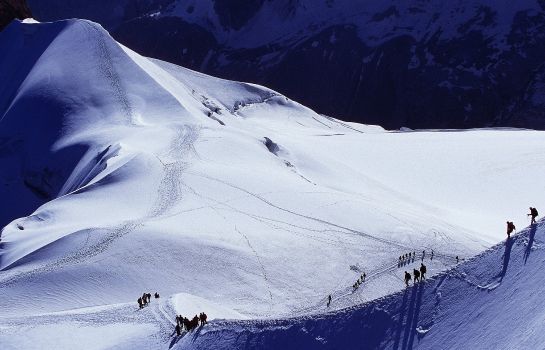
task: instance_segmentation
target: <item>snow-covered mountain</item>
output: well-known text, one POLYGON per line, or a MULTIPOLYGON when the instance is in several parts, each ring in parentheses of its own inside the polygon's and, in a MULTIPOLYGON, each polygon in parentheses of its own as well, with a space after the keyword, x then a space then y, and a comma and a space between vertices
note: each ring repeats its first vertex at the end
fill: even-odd
POLYGON ((15 18, 19 19, 23 19, 27 18, 32 17, 32 15, 25 0, 2 0, 0 3, 0 31, 11 22, 15 18))
MULTIPOLYGON (((545 139, 542 132, 516 129, 443 130, 387 132, 380 127, 342 122, 319 114, 270 89, 251 84, 223 80, 140 55, 114 41, 100 25, 82 19, 45 23, 15 21, 0 33, 0 189, 1 206, 0 279, 0 342, 3 348, 167 348, 180 340, 172 336, 174 313, 190 316, 205 310, 213 321, 177 345, 211 347, 238 347, 244 341, 224 329, 232 324, 250 336, 262 325, 246 319, 284 319, 264 324, 275 332, 309 321, 332 318, 339 321, 354 310, 369 310, 360 304, 402 290, 402 271, 419 266, 418 258, 398 266, 399 255, 434 251, 434 259, 427 262, 430 276, 453 266, 457 256, 466 260, 504 237, 504 221, 511 218, 520 229, 528 222, 524 211, 530 204, 545 209, 545 201, 539 190, 545 187, 545 139), (161 293, 162 297, 139 311, 136 300, 144 291, 161 293), (329 311, 339 312, 321 316, 328 293, 335 299, 329 311), (364 271, 368 277, 364 285, 353 292, 352 285, 364 271), (240 320, 228 324, 217 319, 240 320)), ((434 328, 451 332, 455 324, 445 323, 434 328)), ((423 337, 430 325, 425 323, 419 331, 423 337)), ((408 326, 407 337, 417 335, 408 326)), ((533 249, 540 247, 537 235, 533 249)))
POLYGON ((363 1, 343 0, 143 0, 101 1, 29 0, 38 19, 48 20, 72 17, 88 18, 106 25, 118 41, 147 56, 155 57, 221 77, 254 82, 266 85, 325 114, 347 120, 381 125, 389 129, 404 126, 414 128, 457 128, 503 126, 545 129, 544 105, 545 3, 540 0, 527 0, 506 2, 486 0, 431 1, 413 0, 363 1))

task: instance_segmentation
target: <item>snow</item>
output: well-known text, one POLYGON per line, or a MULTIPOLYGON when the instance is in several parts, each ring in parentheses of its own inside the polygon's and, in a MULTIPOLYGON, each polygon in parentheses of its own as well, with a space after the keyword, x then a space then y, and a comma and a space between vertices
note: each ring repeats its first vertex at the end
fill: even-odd
POLYGON ((22 23, 29 24, 36 23, 40 23, 33 18, 25 18, 27 19, 23 19, 22 22, 22 23))
POLYGON ((196 296, 183 293, 180 293, 172 296, 171 302, 177 315, 181 314, 186 315, 197 315, 206 310, 207 316, 208 316, 207 320, 211 321, 215 319, 248 319, 245 316, 231 310, 225 308, 220 304, 216 304, 207 300, 200 298, 196 296))
POLYGON ((545 233, 545 225, 542 221, 507 241, 502 242, 471 260, 436 276, 387 297, 339 311, 327 312, 319 315, 299 317, 289 319, 216 322, 202 328, 198 337, 183 337, 176 345, 175 349, 230 349, 234 348, 285 349, 330 349, 334 348, 395 349, 543 349, 544 340, 540 326, 545 319, 545 312, 535 294, 545 281, 541 266, 545 260, 543 248, 545 233), (479 285, 494 282, 494 286, 485 288, 479 285))
MULTIPOLYGON (((355 335, 325 332, 324 319, 343 324, 345 315, 355 313, 359 324, 366 324, 371 306, 396 307, 405 297, 414 298, 417 288, 401 292, 403 271, 419 266, 421 251, 434 252, 434 260, 427 263, 429 276, 449 270, 429 284, 442 282, 440 296, 453 304, 430 323, 417 321, 423 348, 433 348, 442 341, 456 348, 455 338, 448 343, 436 329, 452 330, 462 326, 440 317, 452 314, 468 328, 459 305, 481 300, 477 311, 515 292, 516 284, 488 276, 489 269, 497 267, 501 246, 453 269, 457 256, 467 260, 505 237, 505 220, 513 220, 519 229, 529 223, 525 213, 529 205, 545 208, 539 189, 544 188, 545 147, 544 133, 531 130, 432 130, 388 132, 379 127, 347 123, 323 116, 265 87, 215 78, 141 56, 115 42, 99 25, 88 21, 72 20, 49 23, 14 22, 0 34, 0 80, 10 82, 0 87, 0 185, 2 230, 0 246, 0 342, 4 348, 73 348, 85 343, 85 348, 237 347, 244 340, 231 332, 277 337, 306 335, 313 342, 293 344, 337 344, 355 335), (213 321, 189 337, 173 338, 174 314, 188 316, 205 311, 213 321), (162 294, 140 311, 135 301, 143 292, 162 294), (398 267, 398 256, 415 251, 416 260, 398 267), (353 293, 351 287, 363 271, 369 279, 353 293), (324 300, 330 293, 335 301, 327 311, 324 300), (483 268, 470 267, 482 260, 483 268), (490 297, 480 299, 484 288, 490 297)), ((510 268, 519 269, 517 252, 530 232, 515 239, 510 268)), ((377 328, 390 326, 386 319, 397 314, 391 310, 385 315, 377 310, 377 328)), ((467 337, 467 345, 479 345, 478 339, 467 337)), ((380 342, 395 342, 396 337, 383 336, 380 342)), ((539 249, 541 242, 536 236, 533 249, 539 249)), ((347 333, 356 330, 347 324, 347 333)), ((423 307, 421 317, 429 315, 423 307)))

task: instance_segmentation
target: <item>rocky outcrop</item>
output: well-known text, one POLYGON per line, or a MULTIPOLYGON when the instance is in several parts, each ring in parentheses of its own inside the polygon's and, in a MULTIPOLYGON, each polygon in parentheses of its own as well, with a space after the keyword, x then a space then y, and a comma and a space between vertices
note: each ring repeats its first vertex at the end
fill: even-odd
POLYGON ((0 0, 0 30, 4 29, 13 19, 23 19, 27 18, 32 17, 30 10, 25 0, 0 0))

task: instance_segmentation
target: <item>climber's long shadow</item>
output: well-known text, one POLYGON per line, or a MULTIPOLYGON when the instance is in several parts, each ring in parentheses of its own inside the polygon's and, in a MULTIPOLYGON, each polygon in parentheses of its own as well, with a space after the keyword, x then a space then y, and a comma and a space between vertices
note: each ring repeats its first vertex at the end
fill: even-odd
POLYGON ((409 292, 409 288, 406 288, 403 295, 403 299, 400 308, 398 324, 395 336, 394 347, 393 345, 393 350, 397 350, 399 347, 401 339, 401 335, 403 328, 405 313, 406 311, 409 292))
POLYGON ((531 225, 531 226, 529 234, 528 244, 527 245, 524 254, 524 263, 525 265, 527 261, 531 252, 531 249, 533 245, 534 241, 535 233, 536 233, 537 225, 533 224, 535 225, 531 225))
MULTIPOLYGON (((412 349, 415 334, 419 316, 421 305, 423 289, 424 289, 424 283, 421 282, 415 285, 411 288, 411 292, 410 301, 409 301, 407 318, 404 325, 400 323, 399 327, 403 327, 403 340, 401 345, 401 349, 404 350, 412 349)), ((397 345, 395 345, 394 350, 400 343, 396 341, 397 345)))
POLYGON ((503 279, 507 271, 508 266, 510 258, 511 252, 512 247, 514 242, 513 238, 508 237, 506 241, 505 247, 505 251, 503 257, 503 263, 502 270, 499 275, 500 279, 503 279))
POLYGON ((419 317, 420 311, 422 304, 422 298, 424 287, 424 283, 419 283, 417 289, 417 293, 416 300, 414 308, 414 314, 411 327, 406 330, 411 333, 409 333, 409 341, 406 348, 408 350, 413 348, 414 338, 417 332, 416 333, 416 328, 418 324, 419 317))

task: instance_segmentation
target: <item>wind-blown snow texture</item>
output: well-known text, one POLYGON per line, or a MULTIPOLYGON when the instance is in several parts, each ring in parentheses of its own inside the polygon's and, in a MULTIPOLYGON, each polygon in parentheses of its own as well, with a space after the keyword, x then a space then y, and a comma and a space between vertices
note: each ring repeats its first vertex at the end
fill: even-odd
POLYGON ((545 129, 545 64, 545 2, 541 0, 498 1, 486 0, 427 1, 411 0, 356 1, 352 0, 144 0, 102 1, 29 0, 37 19, 48 20, 75 17, 92 19, 106 25, 118 41, 145 55, 162 59, 210 74, 232 79, 251 81, 271 87, 319 112, 346 120, 382 125, 390 130, 401 127, 422 128, 463 128, 501 126, 545 129))
MULTIPOLYGON (((0 35, 0 92, 0 224, 2 228, 0 247, 0 342, 3 348, 166 348, 170 346, 242 347, 246 344, 273 348, 293 335, 294 344, 325 346, 360 339, 358 325, 373 324, 375 345, 417 346, 417 336, 431 348, 458 327, 472 327, 456 306, 437 315, 454 315, 447 320, 420 321, 414 299, 423 296, 421 320, 428 320, 427 304, 434 297, 428 289, 403 292, 371 304, 360 304, 402 290, 402 271, 419 266, 418 259, 398 268, 397 257, 410 251, 434 250, 435 258, 427 263, 430 276, 453 266, 457 255, 466 259, 504 237, 504 222, 509 217, 521 228, 527 221, 524 210, 530 203, 543 209, 545 202, 539 192, 545 185, 543 176, 545 140, 541 132, 528 130, 499 130, 388 132, 379 127, 345 123, 325 117, 271 90, 256 85, 220 80, 160 61, 145 58, 116 43, 99 25, 78 19, 51 23, 13 22, 0 35), (206 310, 213 322, 180 340, 172 336, 174 314, 192 315, 206 310), (162 297, 139 311, 135 301, 143 291, 160 292, 162 297), (391 325, 399 313, 406 315, 420 328, 391 325), (350 287, 364 270, 369 278, 355 293, 350 287), (387 312, 372 311, 378 322, 368 317, 369 305, 381 305, 387 312), (332 314, 324 314, 326 295, 333 294, 332 314), (324 332, 324 319, 340 324, 324 332), (264 329, 262 340, 252 337, 260 329, 264 329), (302 322, 316 327, 301 329, 302 322), (256 318, 269 321, 245 321, 256 318)), ((468 274, 459 280, 460 290, 454 295, 455 284, 445 283, 444 299, 474 296, 473 310, 501 299, 509 289, 513 302, 535 303, 530 283, 524 293, 514 293, 520 279, 506 281, 512 271, 523 273, 518 261, 524 239, 539 250, 541 229, 530 238, 517 238, 511 251, 512 261, 508 268, 498 249, 448 273, 468 274), (479 260, 483 268, 471 270, 479 260), (503 276, 496 276, 498 265, 503 276)), ((474 336, 457 341, 454 336, 449 344, 483 345, 474 336)), ((541 315, 538 310, 535 317, 516 326, 533 329, 541 315)), ((540 251, 528 258, 536 276, 540 251)), ((527 345, 545 344, 529 332, 527 345)), ((504 344, 516 341, 506 330, 504 344)))

